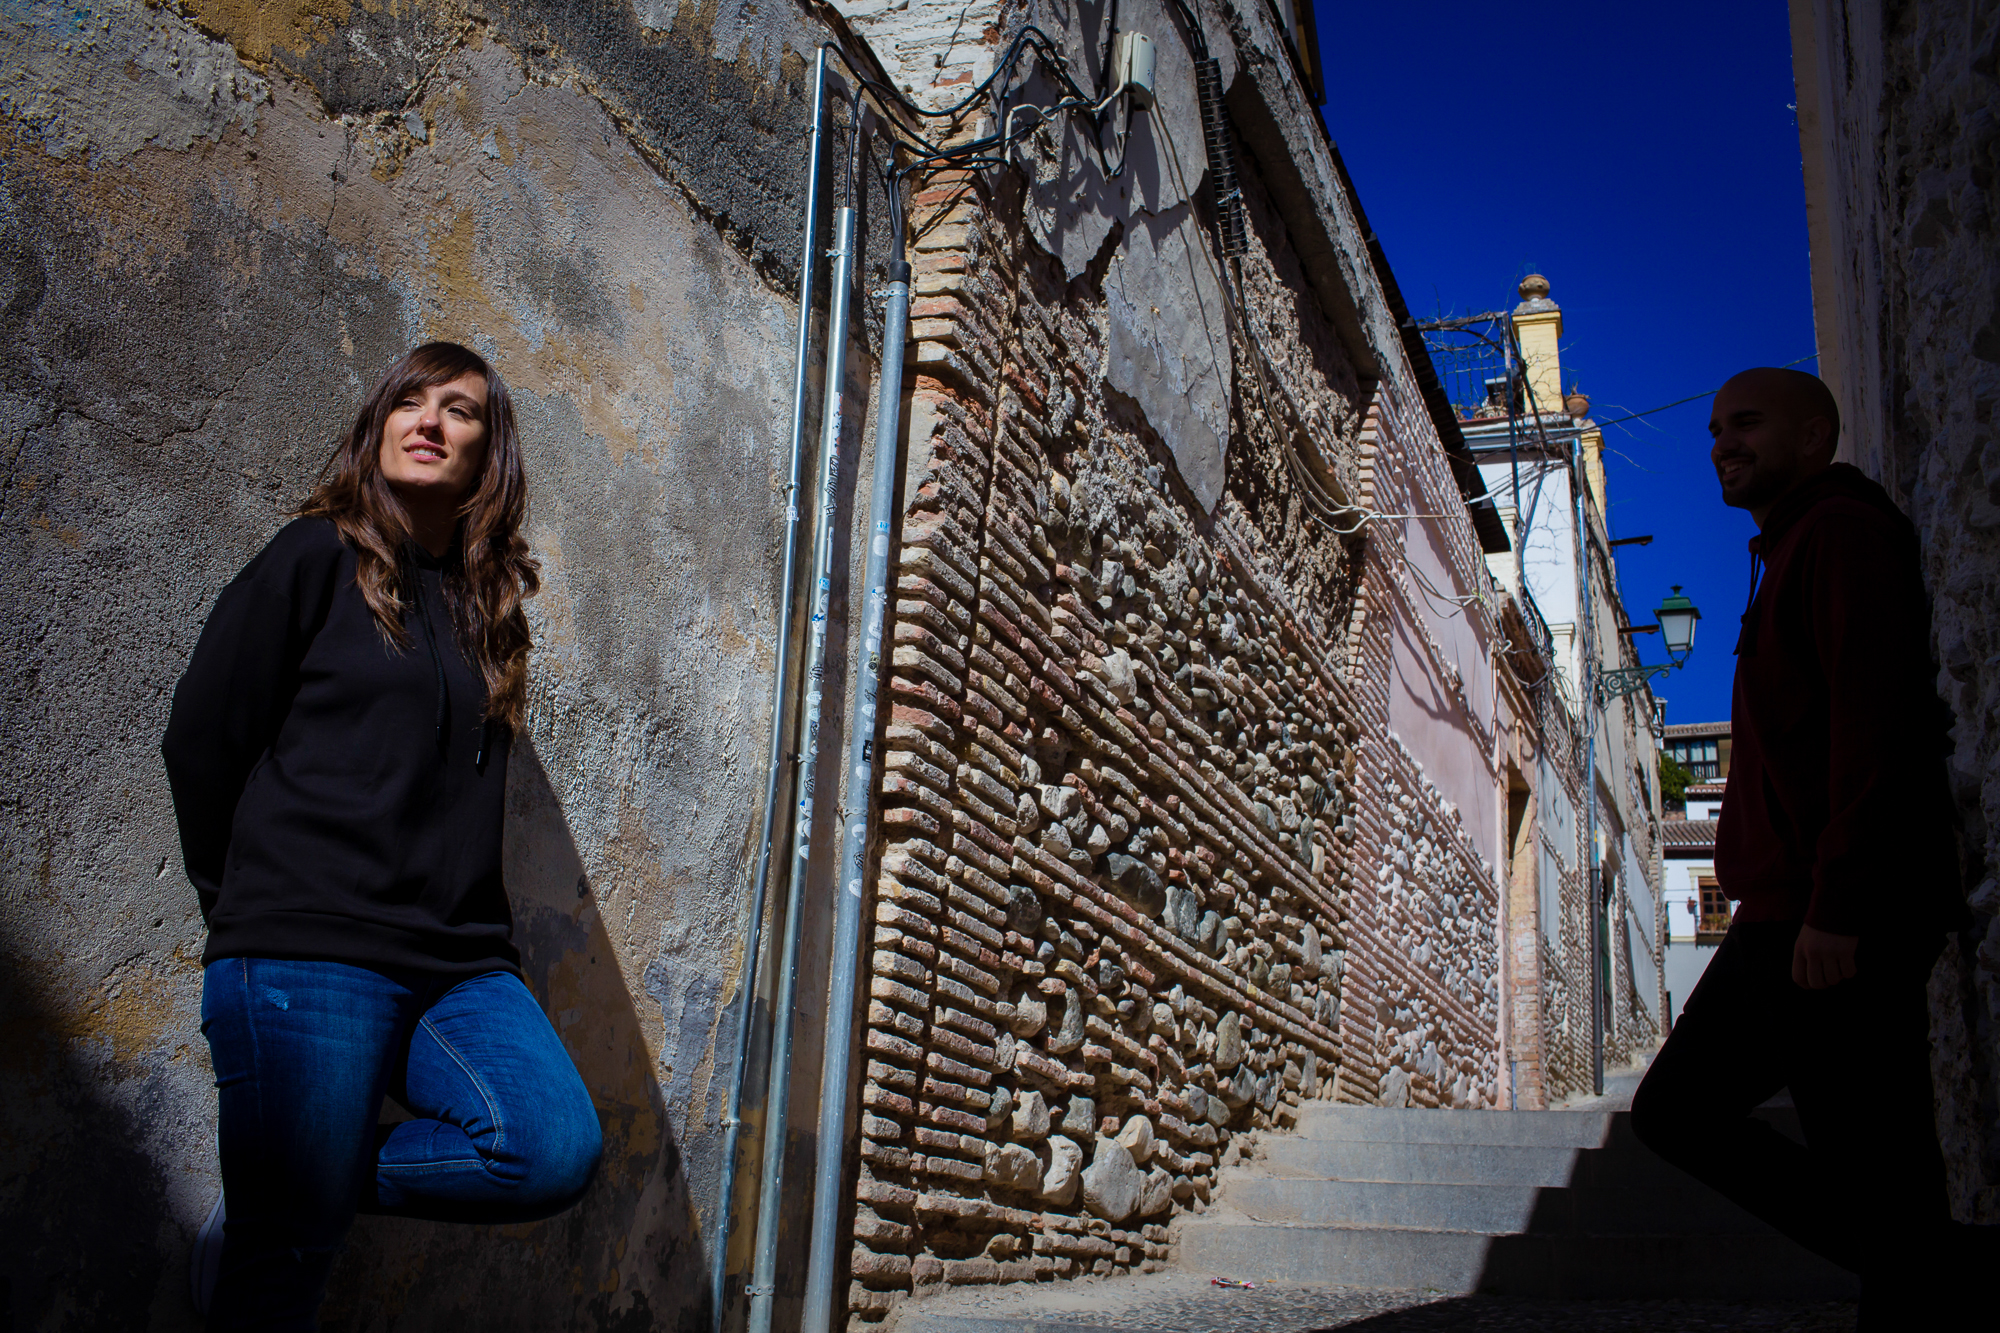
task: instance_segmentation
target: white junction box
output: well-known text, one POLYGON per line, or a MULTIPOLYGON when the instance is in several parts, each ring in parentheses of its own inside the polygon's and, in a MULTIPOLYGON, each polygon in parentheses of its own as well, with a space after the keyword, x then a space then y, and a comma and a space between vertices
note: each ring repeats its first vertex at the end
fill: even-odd
POLYGON ((1113 87, 1123 85, 1134 109, 1148 108, 1154 101, 1155 49, 1151 38, 1142 32, 1121 32, 1117 34, 1113 52, 1113 87))

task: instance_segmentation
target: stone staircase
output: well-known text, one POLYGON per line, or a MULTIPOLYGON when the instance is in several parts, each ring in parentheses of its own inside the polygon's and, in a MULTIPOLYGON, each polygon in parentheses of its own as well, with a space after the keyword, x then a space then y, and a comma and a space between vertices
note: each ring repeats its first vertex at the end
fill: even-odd
MULTIPOLYGON (((1657 1158, 1632 1137, 1628 1114, 1614 1102, 1591 1109, 1532 1112, 1401 1110, 1307 1104, 1294 1135, 1264 1135, 1254 1158, 1225 1170, 1216 1206, 1179 1226, 1177 1265, 1183 1272, 1244 1280, 1568 1299, 1850 1300, 1858 1288, 1852 1276, 1797 1246, 1657 1158)), ((1796 1114, 1788 1107, 1765 1107, 1757 1113, 1796 1137, 1796 1114)))

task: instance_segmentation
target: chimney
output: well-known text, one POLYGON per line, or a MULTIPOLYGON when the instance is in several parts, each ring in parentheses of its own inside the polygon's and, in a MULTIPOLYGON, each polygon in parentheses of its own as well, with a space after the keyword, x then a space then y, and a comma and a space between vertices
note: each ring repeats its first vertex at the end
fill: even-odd
POLYGON ((1531 274, 1521 280, 1518 289, 1521 299, 1513 314, 1532 402, 1525 407, 1529 412, 1558 413, 1563 412, 1559 342, 1562 331, 1560 307, 1549 298, 1550 284, 1541 274, 1531 274))
MULTIPOLYGON (((1560 307, 1549 298, 1550 284, 1544 276, 1532 273, 1521 280, 1518 290, 1522 299, 1512 312, 1533 403, 1526 409, 1546 414, 1568 414, 1581 425, 1590 405, 1583 395, 1563 395, 1559 343, 1563 328, 1560 307)), ((1605 489, 1601 432, 1589 427, 1582 437, 1586 486, 1600 516, 1605 513, 1605 489)))
POLYGON ((1572 392, 1565 400, 1563 408, 1581 430, 1581 442, 1586 481, 1592 498, 1600 515, 1606 515, 1605 478, 1603 455, 1604 442, 1601 431, 1588 419, 1590 404, 1588 397, 1580 392, 1572 392))

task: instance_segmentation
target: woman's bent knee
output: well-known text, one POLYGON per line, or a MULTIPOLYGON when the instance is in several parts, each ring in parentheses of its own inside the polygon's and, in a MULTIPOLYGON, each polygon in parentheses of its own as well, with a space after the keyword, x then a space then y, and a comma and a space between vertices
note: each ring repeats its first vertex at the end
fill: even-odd
POLYGON ((578 1105, 551 1114, 524 1155, 525 1173, 515 1194, 524 1216, 544 1217, 565 1211, 579 1202, 587 1191, 602 1156, 602 1131, 595 1111, 586 1098, 578 1105))

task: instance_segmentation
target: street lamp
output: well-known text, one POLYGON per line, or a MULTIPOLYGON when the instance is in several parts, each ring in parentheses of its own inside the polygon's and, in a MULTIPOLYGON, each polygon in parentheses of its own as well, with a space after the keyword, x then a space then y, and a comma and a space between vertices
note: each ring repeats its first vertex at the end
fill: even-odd
POLYGON ((1682 594, 1681 585, 1673 585, 1672 594, 1656 610, 1656 625, 1633 628, 1632 632, 1661 632, 1670 661, 1659 665, 1611 669, 1598 672, 1595 679, 1597 704, 1601 707, 1613 699, 1629 696, 1645 686, 1653 678, 1665 676, 1668 671, 1682 667, 1691 653, 1697 623, 1701 617, 1698 608, 1682 594))
POLYGON ((1665 649, 1676 667, 1681 665, 1690 654, 1700 613, 1693 603, 1681 593, 1681 585, 1673 585, 1673 594, 1656 609, 1656 617, 1664 642, 1665 649))

